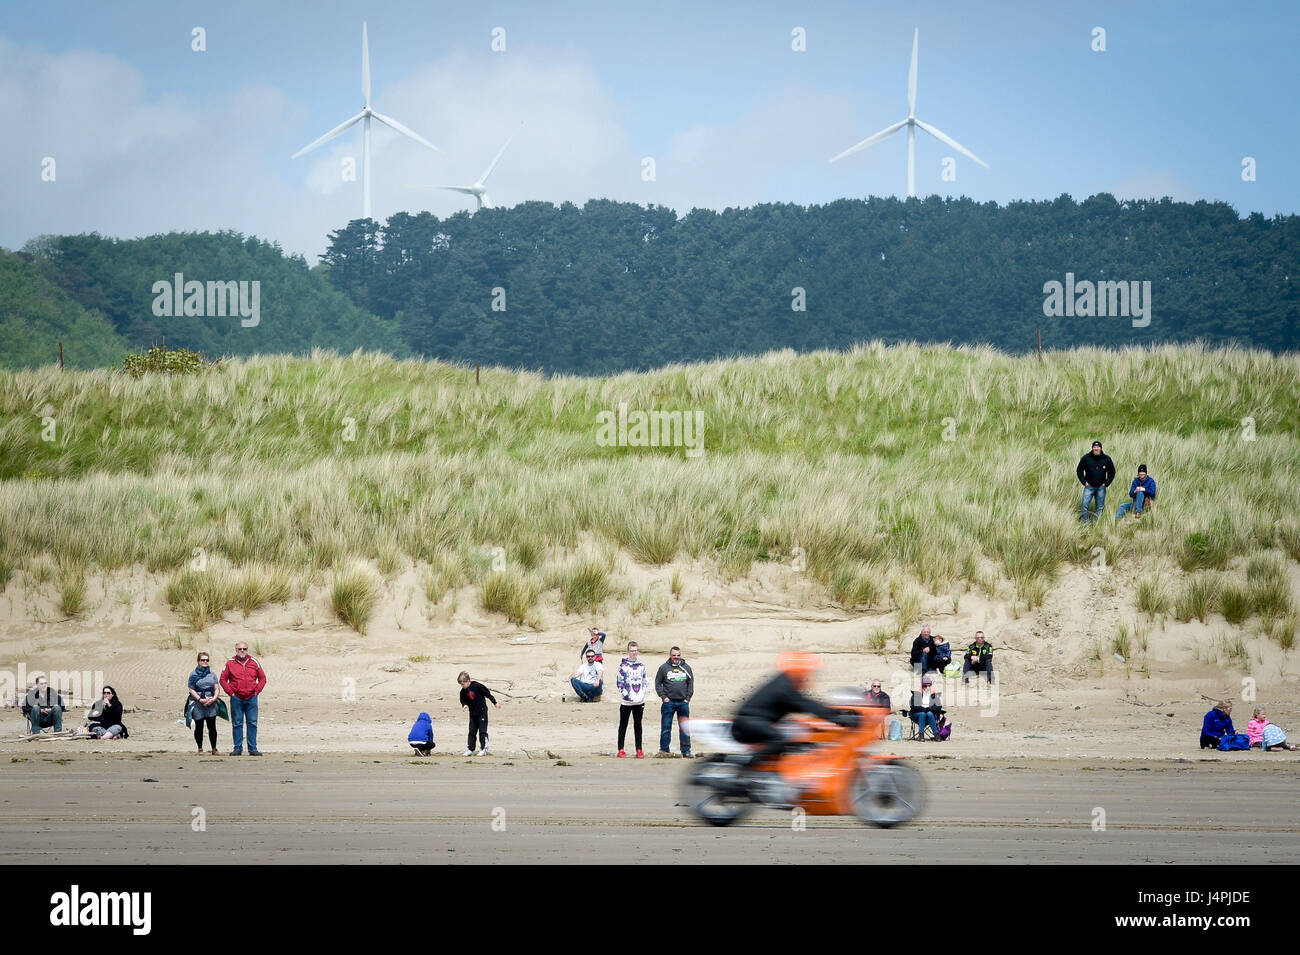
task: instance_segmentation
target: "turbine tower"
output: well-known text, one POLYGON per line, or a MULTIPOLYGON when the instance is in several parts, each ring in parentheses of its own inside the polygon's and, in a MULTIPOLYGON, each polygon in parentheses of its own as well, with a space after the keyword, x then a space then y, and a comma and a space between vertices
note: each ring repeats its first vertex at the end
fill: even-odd
POLYGON ((914 36, 908 87, 909 114, 905 119, 887 127, 830 159, 832 163, 865 149, 889 137, 903 128, 907 127, 907 198, 915 197, 915 173, 914 169, 915 131, 918 127, 942 142, 963 154, 985 168, 989 168, 987 164, 940 130, 918 119, 915 115, 917 87, 917 70, 919 39, 919 27, 914 32, 914 36))
POLYGON ((486 191, 485 183, 513 138, 512 135, 501 148, 489 165, 475 182, 468 186, 442 185, 424 187, 454 191, 473 196, 477 202, 476 211, 486 208, 492 208, 492 203, 486 191))
POLYGON ((371 214, 371 120, 376 120, 437 153, 438 148, 394 119, 371 109, 371 89, 367 25, 363 21, 362 54, 362 89, 364 104, 362 111, 344 122, 294 154, 291 158, 295 159, 335 138, 359 122, 363 123, 363 217, 370 218, 371 214))

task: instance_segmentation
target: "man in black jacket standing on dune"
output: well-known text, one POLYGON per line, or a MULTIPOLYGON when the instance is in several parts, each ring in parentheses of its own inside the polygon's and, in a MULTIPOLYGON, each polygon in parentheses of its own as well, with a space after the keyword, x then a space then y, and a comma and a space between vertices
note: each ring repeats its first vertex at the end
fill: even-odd
POLYGON ((1075 473, 1084 487, 1079 520, 1084 523, 1094 522, 1101 516, 1105 504, 1106 490, 1114 480, 1116 472, 1112 459, 1104 453, 1101 442, 1094 441, 1090 452, 1084 455, 1080 460, 1075 473), (1090 514, 1090 505, 1095 498, 1096 510, 1090 514))

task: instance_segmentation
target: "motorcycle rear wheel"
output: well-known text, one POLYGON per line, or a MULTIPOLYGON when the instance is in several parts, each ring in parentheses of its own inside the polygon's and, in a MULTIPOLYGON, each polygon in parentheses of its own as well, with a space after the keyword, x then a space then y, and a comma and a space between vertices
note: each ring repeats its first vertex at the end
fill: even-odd
POLYGON ((694 765, 687 777, 685 802, 697 817, 714 826, 728 826, 742 819, 752 811, 754 804, 740 778, 744 771, 743 767, 721 755, 714 755, 694 765))
POLYGON ((924 808, 925 788, 920 772, 897 761, 860 769, 853 781, 850 795, 855 814, 863 821, 885 828, 908 822, 924 808))

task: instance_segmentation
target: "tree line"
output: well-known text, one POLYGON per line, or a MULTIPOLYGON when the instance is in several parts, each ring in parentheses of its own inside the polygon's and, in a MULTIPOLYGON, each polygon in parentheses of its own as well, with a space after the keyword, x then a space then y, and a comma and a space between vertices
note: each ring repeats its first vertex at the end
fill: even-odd
MULTIPOLYGON (((582 374, 601 374, 780 349, 843 348, 865 339, 986 344, 1014 353, 1045 347, 1144 345, 1198 340, 1283 351, 1300 349, 1298 217, 1240 216, 1226 203, 1131 200, 1101 194, 1087 198, 981 204, 964 198, 842 200, 819 206, 773 204, 679 215, 664 207, 592 199, 582 206, 536 202, 439 218, 427 212, 395 214, 382 223, 360 218, 333 232, 316 268, 262 240, 233 233, 184 233, 121 241, 96 235, 43 237, 25 250, 25 258, 81 310, 101 315, 130 348, 165 340, 211 355, 365 348, 396 354, 582 374), (177 273, 199 282, 261 280, 261 318, 256 327, 242 327, 239 318, 156 314, 154 284, 177 273), (1098 313, 1097 303, 1118 302, 1112 282, 1141 292, 1145 317, 1098 313)), ((0 309, 9 309, 5 273, 0 272, 0 309)))

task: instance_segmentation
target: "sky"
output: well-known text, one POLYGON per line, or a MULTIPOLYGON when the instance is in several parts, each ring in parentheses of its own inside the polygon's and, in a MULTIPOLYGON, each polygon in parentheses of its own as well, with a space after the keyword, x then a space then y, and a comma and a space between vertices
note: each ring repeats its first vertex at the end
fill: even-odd
POLYGON ((42 233, 98 232, 123 238, 161 232, 232 229, 266 238, 314 263, 331 231, 362 215, 360 126, 297 160, 290 155, 361 110, 361 23, 368 23, 373 106, 440 147, 436 154, 380 126, 373 134, 373 218, 427 209, 441 218, 473 207, 473 198, 427 186, 473 183, 508 137, 513 140, 487 183, 494 205, 605 198, 691 209, 906 194, 906 142, 904 133, 831 165, 830 157, 907 115, 907 79, 914 28, 919 30, 917 118, 938 127, 989 164, 987 170, 918 131, 916 154, 917 192, 995 201, 1094 195, 1223 200, 1245 213, 1295 214, 1300 183, 1299 71, 1300 2, 1142 2, 979 2, 675 2, 530 2, 201 0, 32 3, 0 0, 0 246, 13 249, 42 233), (1245 157, 1254 159, 1255 181, 1242 180, 1245 157), (956 181, 940 178, 947 158, 956 181))

